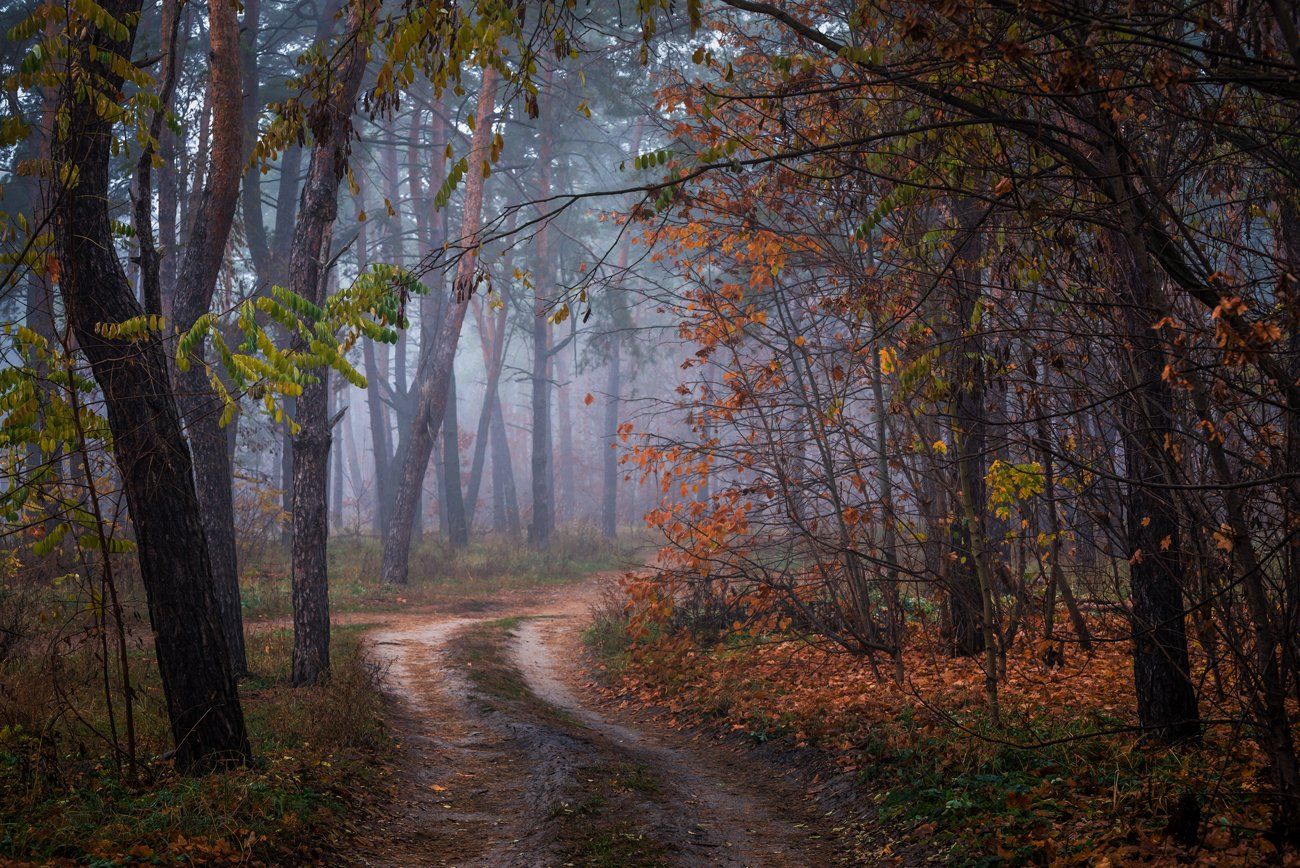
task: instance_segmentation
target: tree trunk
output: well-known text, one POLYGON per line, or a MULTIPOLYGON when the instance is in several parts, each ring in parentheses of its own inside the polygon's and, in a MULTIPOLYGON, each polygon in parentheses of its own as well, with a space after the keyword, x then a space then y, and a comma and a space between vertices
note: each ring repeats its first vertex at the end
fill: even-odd
MULTIPOLYGON (((502 287, 502 305, 493 316, 484 316, 480 305, 474 307, 483 349, 484 361, 487 368, 487 380, 474 443, 474 452, 466 501, 467 529, 472 529, 489 441, 492 435, 491 426, 499 404, 499 392, 500 376, 503 368, 506 344, 506 318, 508 308, 502 287)), ((497 497, 496 479, 494 467, 494 504, 497 497)))
POLYGON ((361 506, 362 502, 360 484, 362 473, 358 449, 358 439, 357 430, 350 419, 344 419, 346 430, 345 444, 347 461, 348 487, 356 514, 356 521, 351 527, 352 532, 359 535, 361 531, 361 506))
MULTIPOLYGON (((507 339, 506 327, 509 308, 509 287, 513 272, 512 257, 508 249, 500 259, 500 274, 504 276, 496 288, 499 304, 495 311, 478 302, 472 304, 487 378, 474 443, 474 449, 466 500, 467 529, 472 532, 493 423, 497 414, 500 377, 504 362, 507 339)), ((494 517, 498 517, 497 530, 504 525, 504 509, 498 513, 497 505, 502 504, 501 491, 496 485, 497 471, 494 465, 493 487, 494 517)), ((515 212, 511 212, 504 228, 506 235, 513 234, 516 223, 515 212)))
POLYGON ((517 538, 521 531, 521 523, 513 464, 499 391, 492 405, 493 420, 490 431, 493 469, 494 507, 494 526, 497 531, 507 534, 510 538, 517 538))
POLYGON ((1117 291, 1122 301, 1126 342, 1125 370, 1129 393, 1124 410, 1122 440, 1127 472, 1126 536, 1131 600, 1134 670, 1139 719, 1146 733, 1171 743, 1197 737, 1200 732, 1196 693, 1191 678, 1185 628, 1184 577, 1177 510, 1168 491, 1160 487, 1174 480, 1165 450, 1166 437, 1174 432, 1174 395, 1162 375, 1167 361, 1154 326, 1160 309, 1155 275, 1149 268, 1139 246, 1116 250, 1120 270, 1117 291))
MULTIPOLYGON (((162 316, 163 310, 160 270, 160 256, 153 229, 153 201, 152 178, 154 160, 158 157, 151 143, 141 150, 132 187, 132 212, 138 252, 142 303, 147 313, 162 316)), ((150 118, 148 130, 153 140, 157 142, 165 126, 166 113, 171 110, 175 94, 180 59, 177 42, 180 19, 178 0, 164 0, 160 13, 158 25, 161 31, 162 72, 158 95, 159 103, 150 118)))
MULTIPOLYGON (((621 332, 628 323, 630 308, 626 300, 627 287, 621 286, 615 289, 611 297, 612 326, 610 334, 606 336, 607 346, 607 364, 602 441, 602 488, 601 527, 604 538, 613 539, 617 536, 618 519, 617 508, 619 474, 617 448, 621 393, 623 388, 621 362, 623 338, 621 332)), ((625 240, 619 247, 617 270, 621 280, 626 278, 630 242, 625 240)), ((631 153, 639 154, 645 122, 639 118, 633 128, 630 146, 631 153)))
POLYGON ((903 665, 903 646, 906 635, 906 625, 900 601, 900 576, 897 547, 897 518, 888 451, 888 410, 884 395, 880 352, 884 345, 880 343, 880 330, 877 325, 875 332, 877 344, 873 349, 873 359, 871 367, 871 384, 874 407, 876 462, 880 499, 882 532, 881 553, 885 568, 885 582, 884 595, 888 604, 889 624, 889 642, 894 648, 895 678, 901 684, 905 675, 903 665))
MULTIPOLYGON (((281 526, 281 542, 286 550, 291 548, 293 531, 292 517, 293 511, 293 435, 286 425, 280 433, 279 468, 279 479, 281 491, 281 508, 283 519, 281 526)), ((290 398, 284 402, 287 415, 291 418, 296 418, 296 399, 290 398)))
POLYGON ((948 364, 952 371, 951 428, 953 436, 956 502, 950 532, 950 544, 956 557, 949 564, 947 573, 949 625, 952 633, 950 651, 954 656, 971 656, 985 650, 984 608, 976 559, 980 550, 975 536, 981 529, 972 525, 969 516, 981 517, 984 509, 985 393, 981 336, 978 324, 971 321, 977 316, 980 294, 977 262, 980 249, 974 203, 963 198, 953 207, 959 246, 953 262, 953 347, 948 364))
MULTIPOLYGON (((295 686, 314 684, 328 676, 330 631, 327 564, 328 519, 326 508, 328 459, 331 436, 327 405, 329 372, 321 370, 316 381, 305 385, 296 405, 299 429, 293 439, 293 508, 292 585, 294 636, 291 681, 295 686)), ((317 305, 323 305, 326 279, 321 267, 329 254, 329 240, 337 214, 338 186, 344 174, 352 132, 351 116, 366 66, 370 21, 378 0, 356 0, 350 5, 348 29, 335 73, 338 82, 325 100, 316 106, 313 127, 315 137, 293 237, 288 289, 317 305)))
POLYGON ((447 404, 442 424, 444 496, 441 506, 446 519, 448 537, 453 548, 462 548, 468 544, 468 525, 461 481, 456 379, 453 361, 453 367, 449 374, 447 404))
POLYGON ((467 527, 467 535, 472 535, 487 455, 487 446, 490 438, 491 406, 490 396, 485 392, 494 390, 495 385, 489 373, 489 382, 485 390, 484 400, 479 414, 474 441, 474 446, 469 477, 466 489, 465 508, 467 527))
POLYGON ((617 456, 618 430, 622 382, 621 355, 621 340, 619 335, 612 334, 606 338, 609 342, 604 420, 602 466, 602 534, 612 540, 617 534, 618 461, 617 456))
POLYGON ((570 522, 575 519, 576 484, 573 442, 572 399, 575 378, 570 376, 561 354, 557 356, 555 367, 558 384, 556 394, 558 405, 559 466, 559 490, 557 518, 570 522))
MULTIPOLYGON (((159 256, 159 276, 160 312, 164 317, 171 318, 176 274, 176 251, 179 187, 178 181, 177 158, 178 137, 165 123, 159 141, 159 152, 162 163, 158 170, 157 211, 158 215, 156 244, 159 256)), ((186 6, 187 18, 191 7, 186 6)))
POLYGON ((476 111, 476 124, 472 140, 464 199, 462 242, 464 248, 451 298, 441 305, 442 313, 432 340, 423 348, 413 387, 418 398, 414 422, 406 438, 400 476, 395 480, 397 484, 391 522, 386 534, 381 572, 382 581, 403 585, 407 580, 411 535, 416 511, 435 436, 444 418, 457 343, 474 284, 474 275, 482 208, 485 176, 488 172, 494 103, 498 72, 491 68, 484 71, 476 111))
MULTIPOLYGON (((245 164, 251 155, 259 134, 258 130, 260 75, 257 39, 260 23, 260 0, 244 0, 244 12, 242 24, 241 54, 244 99, 242 115, 245 164)), ((263 279, 270 271, 270 252, 262 205, 261 174, 259 165, 250 165, 244 173, 241 202, 245 239, 256 276, 263 279)))
MULTIPOLYGON (((528 529, 528 541, 533 548, 543 550, 548 547, 554 526, 554 494, 551 402, 550 325, 548 321, 549 303, 546 293, 555 280, 556 269, 551 257, 549 226, 543 221, 536 234, 536 257, 535 290, 531 333, 533 348, 531 375, 531 473, 532 517, 528 529)), ((539 135, 537 200, 544 201, 550 196, 550 178, 552 155, 551 120, 544 118, 539 135)))
MULTIPOLYGON (((371 455, 374 466, 374 496, 375 508, 372 513, 373 531, 378 536, 382 536, 388 523, 388 510, 391 504, 391 476, 394 464, 388 407, 384 403, 381 392, 387 377, 387 364, 381 365, 380 350, 373 342, 367 341, 362 348, 365 375, 367 380, 366 400, 371 439, 371 455)), ((358 220, 357 227, 356 251, 358 274, 369 268, 368 232, 368 220, 358 220)), ((355 198, 358 215, 366 210, 364 189, 358 188, 355 198)))
MULTIPOLYGON (((331 491, 329 500, 330 518, 333 528, 337 531, 343 525, 343 483, 344 479, 343 464, 344 460, 343 441, 345 429, 340 427, 339 436, 339 448, 333 449, 331 455, 331 491)), ((345 390, 337 388, 331 392, 332 399, 330 410, 331 418, 346 411, 346 406, 340 407, 345 397, 345 390)))
MULTIPOLYGON (((97 333, 96 324, 121 322, 143 314, 115 252, 109 214, 109 162, 113 125, 100 116, 93 100, 65 92, 59 111, 63 118, 52 146, 53 159, 76 170, 71 187, 52 197, 55 244, 61 269, 60 287, 70 324, 104 395, 114 451, 133 524, 163 690, 180 771, 195 773, 250 760, 250 749, 226 643, 206 543, 199 503, 195 492, 193 472, 169 378, 162 344, 154 338, 136 342, 107 340, 97 333)), ((68 65, 116 90, 123 80, 97 57, 106 52, 129 57, 134 32, 123 42, 89 25, 69 47, 68 65)), ((131 22, 140 9, 139 0, 107 0, 105 10, 119 22, 131 22)))
MULTIPOLYGON (((211 107, 211 151, 205 182, 192 215, 191 229, 175 287, 174 317, 180 329, 186 330, 211 307, 236 209, 244 163, 242 97, 239 63, 239 24, 233 3, 217 2, 209 5, 209 100, 211 107)), ((191 445, 198 494, 226 641, 235 675, 243 675, 246 667, 234 526, 233 476, 226 436, 220 423, 223 405, 210 386, 203 358, 206 341, 200 341, 195 350, 196 359, 186 371, 177 371, 177 392, 191 445)))
POLYGON ((1079 608, 1071 586, 1065 575, 1060 562, 1063 531, 1057 500, 1055 467, 1046 410, 1040 403, 1035 401, 1029 405, 1035 409, 1035 445, 1044 469, 1044 483, 1043 496, 1051 540, 1049 548, 1049 574, 1045 581, 1045 638, 1051 641, 1055 607, 1055 594, 1059 591, 1066 605, 1068 614, 1080 645, 1085 650, 1090 650, 1092 646, 1091 634, 1079 608))

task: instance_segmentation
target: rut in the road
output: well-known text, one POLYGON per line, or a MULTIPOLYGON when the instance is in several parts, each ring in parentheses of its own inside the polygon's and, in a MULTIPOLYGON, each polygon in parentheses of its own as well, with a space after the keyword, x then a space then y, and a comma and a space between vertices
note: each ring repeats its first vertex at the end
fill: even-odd
POLYGON ((361 849, 364 864, 413 865, 818 865, 835 863, 832 846, 813 802, 801 789, 726 747, 698 744, 677 733, 657 731, 581 700, 578 630, 592 595, 591 590, 507 619, 451 619, 394 624, 374 636, 375 649, 390 665, 387 682, 402 706, 392 721, 404 740, 394 800, 377 819, 361 849))
POLYGON ((574 650, 564 640, 571 627, 565 622, 526 620, 514 631, 510 657, 535 696, 572 716, 590 740, 595 752, 614 767, 646 769, 645 775, 662 783, 656 798, 642 800, 641 825, 656 842, 664 843, 669 861, 692 865, 798 865, 829 864, 833 861, 830 843, 818 833, 819 819, 807 795, 769 773, 755 777, 756 768, 722 746, 690 744, 670 733, 647 733, 615 720, 582 703, 559 653, 574 650))

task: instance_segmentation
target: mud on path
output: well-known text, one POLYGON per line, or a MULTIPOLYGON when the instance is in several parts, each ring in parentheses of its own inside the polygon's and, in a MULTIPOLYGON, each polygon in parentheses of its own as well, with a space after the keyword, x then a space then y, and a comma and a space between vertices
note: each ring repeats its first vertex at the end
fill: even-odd
POLYGON ((800 866, 837 863, 828 823, 803 788, 731 747, 660 729, 632 713, 602 706, 583 675, 580 635, 603 581, 598 579, 487 615, 398 617, 369 634, 375 656, 387 664, 386 686, 393 698, 390 722, 400 743, 391 799, 369 819, 356 858, 364 865, 597 865, 620 866, 679 865, 800 866))

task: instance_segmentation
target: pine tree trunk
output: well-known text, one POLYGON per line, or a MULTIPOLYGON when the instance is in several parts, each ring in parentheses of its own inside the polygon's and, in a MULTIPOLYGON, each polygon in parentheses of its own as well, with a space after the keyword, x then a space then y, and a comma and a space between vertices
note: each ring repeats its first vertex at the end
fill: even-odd
MULTIPOLYGON (((259 101, 260 75, 257 39, 260 24, 261 0, 243 0, 244 13, 241 25, 241 58, 244 98, 242 112, 244 158, 246 163, 251 155, 259 134, 258 121, 261 106, 259 101)), ((270 273, 270 251, 263 211, 260 167, 253 165, 247 167, 242 180, 241 207, 245 239, 255 274, 260 278, 270 273)))
MULTIPOLYGON (((305 385, 296 405, 298 430, 293 439, 293 506, 292 585, 294 634, 291 681, 295 686, 310 685, 328 677, 330 631, 327 562, 328 523, 326 493, 331 435, 328 416, 328 371, 321 370, 315 382, 305 385)), ((320 306, 324 300, 327 279, 322 267, 329 254, 329 240, 337 214, 338 186, 343 176, 352 132, 351 117, 366 65, 369 20, 378 0, 355 0, 349 11, 347 33, 335 72, 338 83, 316 111, 321 113, 313 127, 316 133, 291 248, 289 290, 320 306)))
POLYGON ((492 406, 493 420, 490 432, 493 469, 494 504, 494 525, 496 530, 516 539, 521 534, 521 522, 518 503, 518 495, 506 426, 499 392, 492 406))
MULTIPOLYGON (((343 521, 343 482, 344 444, 345 428, 340 427, 338 436, 339 440, 338 447, 331 451, 331 491, 329 501, 331 527, 336 531, 342 527, 343 521)), ((331 394, 332 399, 330 410, 331 415, 346 411, 338 408, 342 401, 344 392, 340 389, 335 389, 331 394)))
POLYGON ((479 95, 464 198, 462 244, 466 247, 459 264, 452 297, 440 306, 442 312, 435 332, 422 348, 422 356, 413 385, 417 401, 413 424, 404 440, 400 475, 395 479, 396 489, 390 524, 386 532, 381 573, 382 581, 392 584, 406 584, 413 524, 436 433, 441 427, 447 406, 449 385, 460 333, 474 284, 476 249, 481 221, 485 172, 490 156, 491 124, 498 73, 490 68, 484 71, 479 95))
MULTIPOLYGON (((545 550, 549 545, 554 526, 554 493, 551 403, 551 367, 549 305, 546 291, 553 286, 556 270, 551 255, 549 226, 543 222, 536 234, 536 256, 535 291, 531 332, 533 353, 531 373, 531 476, 532 514, 528 529, 528 542, 534 549, 545 550)), ((545 201, 550 194, 550 178, 552 155, 552 139, 550 123, 544 120, 540 133, 538 152, 538 201, 545 201)))
POLYGON ((602 534, 612 540, 617 534, 618 461, 617 454, 619 416, 622 385, 621 350, 621 341, 618 335, 611 335, 608 356, 603 438, 602 471, 602 534))
POLYGON ((574 388, 573 378, 569 376, 564 360, 558 356, 555 365, 556 375, 559 386, 556 391, 558 407, 559 462, 559 482, 557 520, 572 522, 574 519, 576 491, 575 467, 573 443, 573 425, 571 407, 574 388))
POLYGON ((445 516, 449 541, 455 549, 468 545, 468 526, 463 495, 460 467, 459 437, 456 378, 454 364, 449 374, 447 404, 442 424, 444 497, 441 505, 445 516))
MULTIPOLYGON (((550 398, 549 327, 544 299, 539 295, 535 308, 532 332, 534 355, 531 377, 531 473, 532 515, 528 530, 528 541, 532 547, 541 550, 548 548, 554 525, 554 502, 552 452, 552 428, 550 398)), ((545 249, 543 243, 538 241, 539 253, 545 249)))
MULTIPOLYGON (((192 215, 191 230, 175 288, 174 317, 181 330, 189 329, 198 318, 210 310, 238 202, 244 160, 242 86, 239 69, 239 24, 233 4, 210 4, 209 99, 211 107, 211 144, 209 170, 192 215)), ((196 346, 196 359, 187 370, 177 372, 177 394, 190 439, 199 500, 231 666, 236 676, 244 674, 246 666, 234 525, 232 466, 220 420, 224 407, 211 387, 202 361, 206 340, 196 346)))
MULTIPOLYGON (((374 509, 372 513, 372 530, 381 538, 388 523, 388 513, 391 503, 391 477, 394 465, 389 411, 381 396, 382 385, 387 376, 387 365, 380 365, 380 348, 368 340, 362 347, 364 371, 367 381, 366 400, 371 439, 371 456, 374 467, 374 509)), ((357 222, 356 254, 359 273, 369 269, 368 229, 366 220, 357 222)), ((364 188, 359 188, 354 199, 358 214, 366 210, 364 188)))
MULTIPOLYGON (((283 517, 281 524, 281 541, 286 551, 292 547, 293 481, 293 436, 286 426, 280 433, 279 466, 279 477, 281 493, 281 509, 283 517)), ((296 400, 291 398, 284 402, 287 415, 291 418, 296 417, 296 400)))
MULTIPOLYGON (((472 530, 488 448, 494 411, 498 406, 499 383, 504 360, 506 307, 504 303, 496 316, 483 316, 479 306, 475 308, 479 330, 483 343, 484 360, 487 367, 487 381, 474 442, 474 450, 465 507, 466 512, 467 534, 472 530)), ((496 485, 494 467, 494 504, 498 493, 496 485)))
MULTIPOLYGON (((500 304, 495 311, 484 311, 485 305, 477 303, 472 305, 476 321, 487 379, 474 442, 474 451, 466 500, 467 530, 472 532, 489 444, 489 440, 499 404, 498 393, 507 342, 506 328, 509 305, 509 285, 513 270, 512 257, 508 251, 503 255, 500 265, 500 273, 506 276, 496 288, 500 304)), ((504 502, 501 498, 502 491, 497 484, 497 469, 494 464, 493 477, 494 516, 499 516, 496 525, 498 531, 504 524, 504 502)), ((516 223, 515 212, 511 212, 504 228, 507 235, 513 233, 516 223)))
MULTIPOLYGON (((251 753, 225 639, 207 546, 200 511, 190 459, 169 379, 163 345, 155 339, 136 342, 107 340, 97 333, 96 324, 121 322, 142 315, 115 250, 108 210, 112 125, 98 114, 94 101, 65 94, 59 110, 64 120, 52 145, 52 158, 77 170, 71 187, 52 197, 55 247, 61 267, 60 287, 70 325, 104 395, 114 451, 135 533, 140 567, 171 730, 176 746, 175 763, 182 772, 197 773, 249 760, 251 753)), ((68 63, 117 89, 122 77, 90 57, 107 52, 128 57, 134 34, 121 43, 89 25, 69 48, 68 63)), ((120 22, 130 22, 141 8, 137 0, 107 0, 105 10, 120 22)))

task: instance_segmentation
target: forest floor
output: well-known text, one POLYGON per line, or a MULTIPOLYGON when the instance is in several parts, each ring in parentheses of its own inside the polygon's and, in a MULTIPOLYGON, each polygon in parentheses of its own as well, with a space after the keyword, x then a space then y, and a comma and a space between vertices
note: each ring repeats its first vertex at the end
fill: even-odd
POLYGON ((387 667, 383 682, 390 696, 389 723, 397 746, 386 797, 378 800, 363 823, 355 857, 365 865, 827 865, 841 860, 828 810, 804 782, 730 743, 665 727, 642 712, 612 704, 590 681, 580 636, 612 575, 603 574, 573 586, 522 591, 444 613, 396 616, 368 635, 374 655, 387 667))

